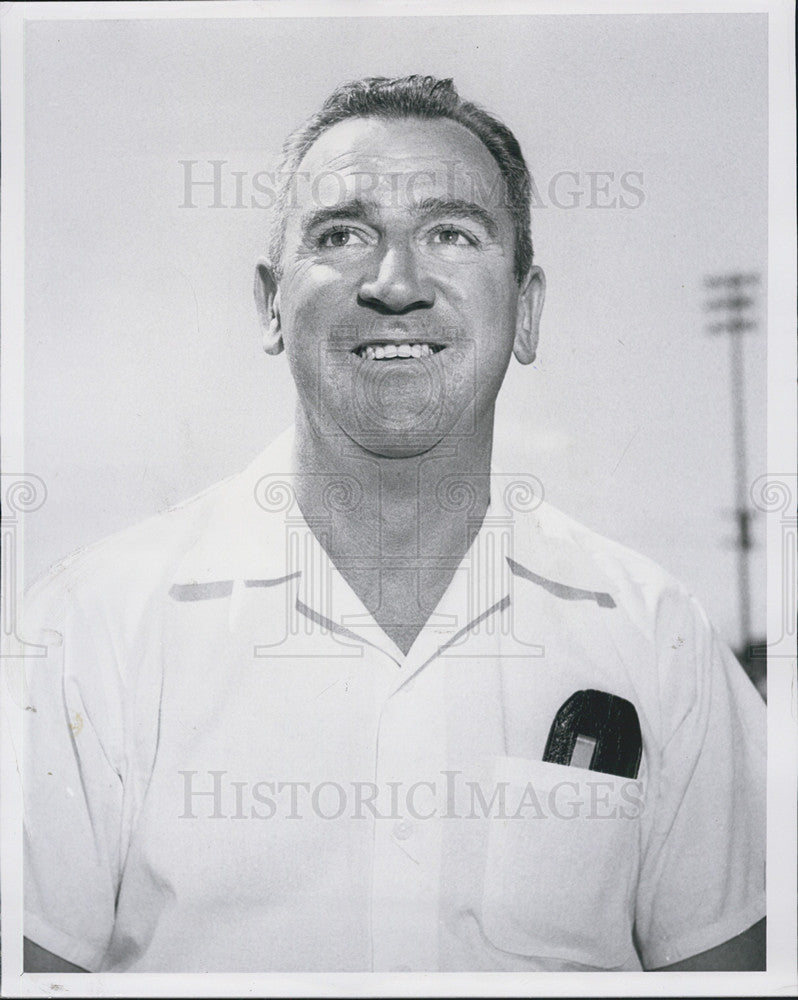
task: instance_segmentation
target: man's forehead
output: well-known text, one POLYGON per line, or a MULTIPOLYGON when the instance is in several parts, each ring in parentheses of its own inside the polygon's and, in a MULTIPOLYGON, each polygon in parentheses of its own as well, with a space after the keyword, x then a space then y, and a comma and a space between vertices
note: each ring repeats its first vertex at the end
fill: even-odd
POLYGON ((336 124, 321 135, 306 153, 298 167, 294 183, 293 205, 301 209, 326 207, 355 198, 386 207, 409 205, 426 198, 467 199, 494 211, 507 203, 504 179, 494 158, 478 138, 458 123, 447 119, 408 119, 353 118, 336 124))

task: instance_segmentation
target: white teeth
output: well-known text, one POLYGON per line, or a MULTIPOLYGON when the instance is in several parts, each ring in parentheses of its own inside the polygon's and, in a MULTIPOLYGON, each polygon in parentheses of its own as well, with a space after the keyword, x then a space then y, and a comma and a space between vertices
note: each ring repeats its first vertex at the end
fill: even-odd
POLYGON ((419 344, 402 343, 402 344, 369 345, 359 349, 358 354, 364 360, 377 360, 399 358, 426 358, 436 353, 430 344, 425 343, 419 344))

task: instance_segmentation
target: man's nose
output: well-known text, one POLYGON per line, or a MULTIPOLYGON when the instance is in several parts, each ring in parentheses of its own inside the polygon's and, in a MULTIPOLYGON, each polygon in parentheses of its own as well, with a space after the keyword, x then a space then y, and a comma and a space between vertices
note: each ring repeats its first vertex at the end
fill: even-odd
POLYGON ((376 273, 365 276, 358 293, 359 301, 381 311, 401 313, 415 309, 428 308, 434 304, 435 296, 430 279, 415 257, 412 247, 395 245, 386 249, 378 260, 376 273))

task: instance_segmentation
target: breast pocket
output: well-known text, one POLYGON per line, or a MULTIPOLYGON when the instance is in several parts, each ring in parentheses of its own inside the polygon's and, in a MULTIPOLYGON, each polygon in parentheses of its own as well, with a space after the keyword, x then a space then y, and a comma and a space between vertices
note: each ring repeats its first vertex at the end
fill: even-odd
POLYGON ((519 758, 501 757, 493 760, 492 773, 496 789, 503 789, 504 811, 490 816, 482 902, 483 935, 498 949, 530 957, 555 958, 606 969, 624 965, 632 954, 633 892, 639 866, 641 819, 645 804, 645 782, 567 766, 519 758))

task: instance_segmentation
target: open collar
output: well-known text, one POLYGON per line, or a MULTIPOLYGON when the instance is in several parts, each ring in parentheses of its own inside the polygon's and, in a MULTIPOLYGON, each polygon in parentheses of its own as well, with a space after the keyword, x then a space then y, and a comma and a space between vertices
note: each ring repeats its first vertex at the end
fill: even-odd
MULTIPOLYGON (((333 564, 299 509, 293 485, 293 427, 270 444, 243 472, 206 494, 193 538, 173 576, 173 587, 222 587, 227 593, 289 584, 296 607, 313 619, 378 648, 398 662, 406 659, 377 624, 333 564)), ((491 470, 491 502, 481 526, 444 595, 410 652, 414 660, 429 654, 488 617, 498 613, 512 601, 519 579, 533 583, 566 600, 593 600, 606 607, 614 606, 605 577, 574 536, 573 523, 544 502, 533 478, 491 470)))

